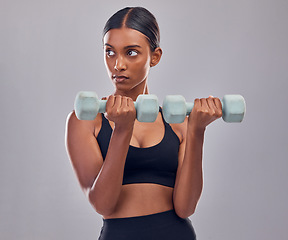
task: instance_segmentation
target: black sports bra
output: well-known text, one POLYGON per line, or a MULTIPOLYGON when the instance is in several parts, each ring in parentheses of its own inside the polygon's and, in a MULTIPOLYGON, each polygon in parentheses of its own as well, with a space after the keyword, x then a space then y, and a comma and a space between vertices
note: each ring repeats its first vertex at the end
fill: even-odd
MULTIPOLYGON (((130 145, 127 155, 124 170, 122 185, 137 183, 153 183, 174 188, 176 175, 178 164, 178 155, 180 140, 171 127, 164 119, 162 115, 165 128, 164 136, 160 143, 150 147, 142 148, 135 147, 130 145)), ((102 113, 102 125, 98 135, 97 140, 100 147, 103 158, 105 160, 112 132, 112 128, 107 120, 102 113)), ((160 107, 161 115, 162 111, 160 107)))

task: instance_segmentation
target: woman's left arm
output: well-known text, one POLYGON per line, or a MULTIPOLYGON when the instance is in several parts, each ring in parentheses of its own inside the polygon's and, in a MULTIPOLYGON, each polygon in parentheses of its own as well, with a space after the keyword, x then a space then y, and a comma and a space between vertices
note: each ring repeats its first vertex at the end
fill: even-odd
POLYGON ((176 176, 176 180, 173 195, 174 210, 180 218, 186 218, 190 216, 194 213, 202 191, 203 185, 202 157, 205 128, 212 122, 222 116, 222 108, 220 100, 217 98, 210 97, 209 98, 195 99, 194 106, 190 115, 181 126, 183 136, 179 151, 179 162, 176 176))

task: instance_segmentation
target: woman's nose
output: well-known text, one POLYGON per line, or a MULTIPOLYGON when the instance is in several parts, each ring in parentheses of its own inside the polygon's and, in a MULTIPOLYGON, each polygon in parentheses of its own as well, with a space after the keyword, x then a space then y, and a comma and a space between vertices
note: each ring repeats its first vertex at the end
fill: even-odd
POLYGON ((114 68, 115 70, 120 71, 126 70, 127 68, 124 58, 121 56, 119 56, 116 60, 114 68))

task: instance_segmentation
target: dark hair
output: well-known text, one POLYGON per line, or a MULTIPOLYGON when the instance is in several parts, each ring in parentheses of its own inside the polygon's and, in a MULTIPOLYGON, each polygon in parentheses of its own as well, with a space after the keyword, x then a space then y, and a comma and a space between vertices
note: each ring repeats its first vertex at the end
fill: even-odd
POLYGON ((106 23, 103 32, 103 38, 107 32, 112 29, 118 29, 124 27, 130 28, 136 30, 140 32, 146 36, 149 42, 150 48, 152 52, 159 46, 160 42, 160 36, 159 27, 156 19, 153 14, 146 9, 142 7, 127 7, 120 10, 110 17, 106 23))

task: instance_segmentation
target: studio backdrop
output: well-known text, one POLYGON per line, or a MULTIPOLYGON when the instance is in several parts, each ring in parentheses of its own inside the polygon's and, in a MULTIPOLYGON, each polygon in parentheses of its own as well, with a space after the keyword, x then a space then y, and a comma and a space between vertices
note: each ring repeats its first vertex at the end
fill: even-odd
POLYGON ((187 1, 183 0, 173 1, 142 1, 48 0, 1 0, 0 5, 0 129, 0 240, 30 240, 97 239, 102 225, 102 216, 96 213, 82 192, 65 149, 65 127, 67 115, 73 110, 76 93, 81 90, 96 91, 99 97, 107 96, 114 91, 106 71, 103 59, 102 30, 107 19, 116 11, 127 6, 144 6, 156 16, 159 23, 163 53, 160 63, 150 71, 148 83, 150 92, 157 95, 161 104, 167 94, 182 94, 188 101, 211 95, 222 98, 226 94, 242 94, 246 100, 247 111, 242 124, 229 124, 220 119, 208 126, 205 135, 203 163, 204 175, 204 189, 195 213, 190 217, 199 240, 256 240, 287 239, 288 165, 287 157, 288 151, 288 93, 288 27, 288 0, 253 0, 235 1, 227 0, 187 1))

